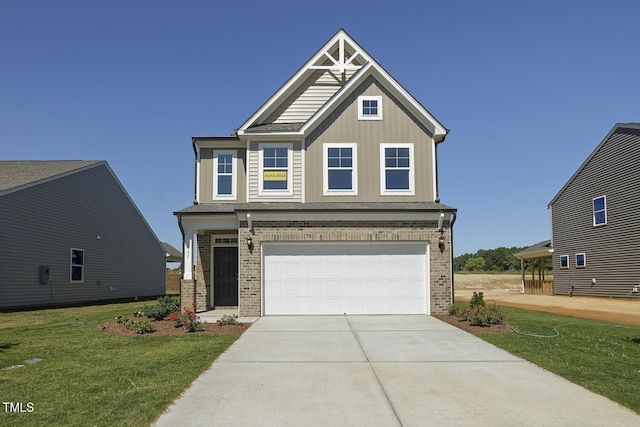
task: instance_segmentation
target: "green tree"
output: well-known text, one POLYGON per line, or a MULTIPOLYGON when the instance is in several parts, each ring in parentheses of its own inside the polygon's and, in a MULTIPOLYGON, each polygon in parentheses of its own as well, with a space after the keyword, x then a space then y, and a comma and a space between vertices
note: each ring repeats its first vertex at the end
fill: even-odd
POLYGON ((480 271, 485 269, 486 263, 484 258, 482 257, 472 257, 467 260, 464 269, 468 271, 480 271))

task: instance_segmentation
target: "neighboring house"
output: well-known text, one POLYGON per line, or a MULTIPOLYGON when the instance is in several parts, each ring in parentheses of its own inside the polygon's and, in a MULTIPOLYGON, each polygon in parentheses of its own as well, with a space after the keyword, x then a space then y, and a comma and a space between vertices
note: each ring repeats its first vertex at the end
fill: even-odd
POLYGON ((605 296, 637 296, 640 275, 640 123, 618 123, 607 135, 548 205, 551 212, 553 254, 554 294, 562 294, 605 296))
POLYGON ((176 212, 184 240, 184 270, 180 293, 183 307, 196 302, 199 311, 219 306, 237 306, 240 316, 288 314, 351 314, 444 313, 452 300, 452 228, 457 210, 439 202, 437 171, 437 145, 443 142, 448 131, 342 29, 229 137, 193 137, 196 182, 194 205, 176 212))
POLYGON ((59 305, 165 295, 166 252, 107 163, 103 161, 0 161, 0 309, 23 307, 59 305))
POLYGON ((175 262, 181 263, 183 259, 182 254, 180 251, 168 243, 162 241, 162 245, 165 251, 166 258, 166 262, 171 263, 177 263, 175 262))

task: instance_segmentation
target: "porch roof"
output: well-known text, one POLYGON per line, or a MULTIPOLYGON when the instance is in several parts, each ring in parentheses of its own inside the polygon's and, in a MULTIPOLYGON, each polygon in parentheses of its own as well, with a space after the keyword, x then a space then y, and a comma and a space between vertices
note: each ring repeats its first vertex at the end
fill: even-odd
POLYGON ((315 202, 309 203, 287 202, 253 202, 249 203, 206 203, 193 205, 173 213, 177 216, 218 213, 231 213, 251 211, 274 211, 324 212, 339 211, 364 211, 393 212, 410 211, 417 212, 421 211, 442 212, 456 212, 456 209, 444 204, 432 202, 315 202))
POLYGON ((551 246, 551 240, 545 240, 529 247, 519 252, 514 254, 514 256, 520 259, 550 258, 552 257, 553 253, 553 249, 551 246))

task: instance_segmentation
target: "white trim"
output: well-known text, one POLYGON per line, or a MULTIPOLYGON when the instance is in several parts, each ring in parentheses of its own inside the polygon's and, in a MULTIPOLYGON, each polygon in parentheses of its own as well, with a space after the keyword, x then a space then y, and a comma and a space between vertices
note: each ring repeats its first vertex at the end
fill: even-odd
POLYGON ((75 248, 71 247, 70 250, 70 258, 69 283, 84 283, 85 273, 85 264, 86 266, 85 257, 85 249, 75 248), (82 264, 73 264, 73 251, 78 251, 82 253, 82 264), (81 280, 73 280, 73 266, 81 267, 81 280))
POLYGON ((380 145, 380 195, 399 195, 403 196, 410 195, 415 195, 415 175, 414 152, 414 145, 411 143, 385 143, 380 145), (409 148, 409 172, 408 176, 409 183, 409 189, 386 189, 386 179, 385 150, 387 148, 409 148))
POLYGON ((559 257, 560 265, 560 269, 568 269, 569 267, 569 255, 560 255, 559 257), (563 257, 566 258, 567 262, 567 264, 566 266, 562 266, 562 259, 563 257))
POLYGON ((432 182, 433 184, 432 191, 434 201, 439 195, 438 194, 437 181, 438 183, 437 170, 437 150, 435 141, 432 138, 432 146, 431 148, 432 152, 431 156, 432 164, 432 182))
POLYGON ((323 143, 323 195, 328 196, 340 196, 344 195, 351 196, 358 194, 358 183, 357 176, 358 178, 357 159, 357 143, 323 143), (328 148, 352 148, 352 167, 351 165, 352 176, 351 189, 346 190, 336 189, 329 189, 328 177, 329 173, 328 160, 328 148))
POLYGON ((587 263, 586 262, 586 253, 582 252, 583 253, 576 253, 575 256, 575 264, 576 268, 586 268, 587 263), (584 262, 584 264, 583 265, 579 265, 578 262, 578 256, 581 255, 582 255, 584 262))
POLYGON ((382 96, 363 96, 358 96, 358 120, 383 120, 383 109, 382 96), (363 114, 363 101, 377 101, 377 114, 374 115, 370 114, 363 114))
POLYGON ((237 150, 230 150, 226 149, 222 150, 214 150, 213 153, 213 195, 212 193, 213 200, 237 200, 237 158, 238 154, 237 150), (218 194, 218 179, 219 175, 218 168, 218 155, 232 155, 231 190, 231 194, 222 195, 218 194))
POLYGON ((251 171, 249 165, 251 149, 250 148, 250 143, 252 142, 248 138, 246 144, 246 149, 244 162, 245 166, 245 202, 249 203, 250 199, 250 182, 251 174, 256 172, 251 171))
MULTIPOLYGON (((594 227, 599 227, 607 225, 607 200, 606 195, 601 195, 603 196, 599 196, 592 199, 592 223, 594 227), (594 203, 597 199, 601 199, 601 197, 604 201, 604 222, 599 224, 596 223, 596 212, 595 208, 594 203)), ((600 212, 602 211, 597 211, 600 212)))
MULTIPOLYGON (((436 223, 440 216, 440 212, 432 211, 433 212, 420 211, 406 212, 402 211, 390 212, 386 211, 376 212, 365 211, 353 212, 346 212, 334 211, 330 212, 284 211, 270 211, 266 212, 254 211, 250 213, 252 221, 359 221, 431 221, 436 223)), ((241 221, 247 221, 248 212, 238 212, 236 222, 241 221)), ((203 223, 208 223, 203 218, 203 223)), ((205 229, 214 227, 203 227, 205 229)), ((221 228, 217 226, 214 228, 221 228)))
POLYGON ((293 170, 293 143, 261 143, 258 145, 259 149, 259 165, 258 170, 259 174, 258 179, 258 195, 265 197, 273 197, 292 196, 293 194, 292 176, 293 170), (265 190, 263 187, 264 168, 263 164, 264 156, 264 148, 287 148, 287 190, 265 190))
POLYGON ((196 168, 195 175, 196 173, 195 181, 196 179, 195 190, 195 200, 198 204, 200 201, 200 171, 201 163, 200 150, 198 146, 196 144, 196 147, 198 147, 196 151, 196 168))
POLYGON ((306 202, 306 151, 307 149, 306 144, 306 140, 307 139, 303 138, 300 143, 301 159, 301 202, 304 203, 306 202))

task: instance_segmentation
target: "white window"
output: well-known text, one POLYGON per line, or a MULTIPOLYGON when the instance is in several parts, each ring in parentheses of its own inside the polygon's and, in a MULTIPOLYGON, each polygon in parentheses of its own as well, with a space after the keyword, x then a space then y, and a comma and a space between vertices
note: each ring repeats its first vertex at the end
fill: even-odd
POLYGON ((82 249, 71 248, 70 265, 70 282, 82 283, 84 280, 84 250, 82 249))
POLYGON ((586 266, 586 257, 585 253, 576 253, 575 257, 576 263, 576 268, 585 268, 586 266))
POLYGON ((606 202, 606 196, 602 196, 593 199, 592 208, 593 206, 593 225, 595 226, 606 225, 607 221, 606 202))
POLYGON ((560 267, 561 269, 565 269, 569 267, 569 256, 567 255, 560 255, 560 267))
POLYGON ((323 144, 323 181, 324 195, 357 195, 357 145, 352 143, 343 143, 339 144, 323 144))
POLYGON ((381 144, 380 156, 381 166, 381 195, 413 195, 415 191, 414 188, 414 165, 413 144, 381 144))
POLYGON ((359 96, 358 99, 358 120, 382 120, 382 96, 359 96))
POLYGON ((237 176, 237 150, 214 150, 214 157, 213 198, 215 200, 225 200, 223 199, 236 200, 237 176))
POLYGON ((292 169, 292 143, 264 143, 259 145, 259 194, 277 196, 293 194, 292 189, 291 173, 292 169))

